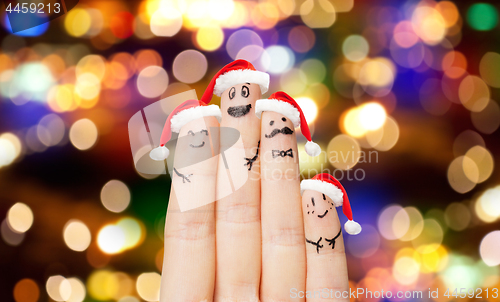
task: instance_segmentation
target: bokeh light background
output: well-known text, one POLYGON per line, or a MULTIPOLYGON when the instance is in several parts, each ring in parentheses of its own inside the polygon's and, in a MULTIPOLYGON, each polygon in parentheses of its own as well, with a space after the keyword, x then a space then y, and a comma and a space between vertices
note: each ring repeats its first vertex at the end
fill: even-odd
MULTIPOLYGON (((12 35, 4 12, 1 16, 0 81, 0 294, 2 301, 30 302, 43 301, 157 301, 161 271, 164 220, 169 190, 169 177, 145 175, 135 171, 127 130, 128 119, 140 109, 168 96, 194 88, 200 96, 213 75, 226 63, 238 58, 249 60, 260 70, 271 73, 270 93, 281 89, 295 97, 304 110, 315 139, 326 153, 315 159, 308 158, 303 151, 304 138, 298 138, 303 177, 327 169, 341 179, 351 199, 355 218, 364 226, 359 236, 345 236, 351 286, 385 291, 460 288, 500 288, 500 175, 498 169, 500 110, 500 74, 499 7, 497 2, 451 1, 266 0, 258 1, 209 0, 81 1, 73 10, 53 22, 12 35)), ((440 296, 439 302, 453 299, 440 296)))

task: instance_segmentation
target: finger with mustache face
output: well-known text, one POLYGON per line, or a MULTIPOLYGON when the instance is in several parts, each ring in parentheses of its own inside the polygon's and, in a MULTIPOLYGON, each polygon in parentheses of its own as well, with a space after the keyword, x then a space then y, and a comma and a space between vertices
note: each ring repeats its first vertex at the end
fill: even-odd
POLYGON ((236 106, 230 107, 227 109, 227 113, 231 116, 236 118, 244 116, 249 113, 251 108, 252 108, 252 104, 247 104, 249 105, 236 106))
POLYGON ((261 205, 262 243, 262 262, 261 301, 290 301, 290 289, 295 287, 298 291, 305 290, 306 274, 306 260, 304 234, 299 185, 300 178, 299 173, 299 165, 297 153, 297 143, 295 133, 291 130, 294 126, 290 119, 277 112, 267 111, 261 115, 261 205), (273 157, 273 150, 288 150, 291 156, 279 157, 273 157), (272 127, 282 126, 280 127, 271 131, 272 127))
POLYGON ((285 126, 281 129, 275 129, 268 135, 269 134, 265 134, 266 139, 267 138, 271 138, 278 134, 283 133, 281 134, 289 135, 295 133, 290 128, 285 126))
MULTIPOLYGON (((298 291, 306 291, 306 242, 304 234, 300 189, 300 172, 297 151, 297 140, 293 129, 300 126, 301 131, 307 140, 305 148, 308 155, 315 156, 321 152, 319 146, 312 141, 308 126, 301 108, 294 99, 284 92, 276 92, 267 99, 257 100, 255 107, 256 115, 261 118, 261 213, 262 235, 262 256, 261 301, 290 301, 290 289, 294 288, 298 291), (273 150, 283 150, 288 156, 273 157, 273 150), (280 133, 286 135, 276 135, 280 133)), ((314 238, 318 248, 325 242, 314 238)))

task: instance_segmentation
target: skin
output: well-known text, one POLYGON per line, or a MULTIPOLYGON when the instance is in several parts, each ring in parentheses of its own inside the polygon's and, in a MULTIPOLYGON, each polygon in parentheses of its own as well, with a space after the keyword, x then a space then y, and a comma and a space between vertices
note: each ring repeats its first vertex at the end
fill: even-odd
MULTIPOLYGON (((301 198, 297 145, 294 127, 289 119, 275 112, 263 112, 257 126, 262 125, 253 141, 249 139, 252 127, 248 127, 244 121, 233 121, 241 124, 243 144, 235 144, 244 149, 246 157, 254 155, 256 150, 247 149, 247 144, 261 140, 259 158, 250 172, 256 179, 249 177, 245 185, 230 195, 213 203, 216 193, 215 178, 228 171, 221 168, 221 157, 213 156, 218 153, 217 133, 210 132, 210 127, 218 127, 216 119, 212 117, 197 120, 184 125, 179 136, 191 138, 178 141, 174 163, 182 175, 189 175, 190 182, 184 182, 182 177, 174 175, 165 228, 165 247, 160 302, 251 301, 303 301, 307 298, 292 298, 291 289, 296 289, 295 293, 318 290, 325 288, 341 291, 348 290, 347 268, 342 234, 335 241, 335 249, 331 248, 323 238, 319 254, 314 244, 306 243, 306 238, 316 241, 321 237, 331 239, 337 235, 340 229, 340 223, 331 199, 318 192, 307 189, 301 198), (202 200, 206 205, 180 213, 180 204, 202 200), (272 157, 272 150, 286 151, 292 149, 293 157, 272 157), (192 164, 198 156, 211 159, 197 164, 192 164), (283 127, 291 128, 292 134, 281 134, 283 127), (268 138, 274 129, 280 129, 280 133, 268 138), (200 131, 209 128, 209 137, 200 131), (316 202, 312 206, 313 196, 316 202)), ((237 163, 248 173, 247 167, 242 165, 242 156, 234 157, 229 152, 227 162, 237 163)), ((231 121, 225 114, 227 107, 223 107, 223 123, 231 121)), ((248 118, 255 114, 252 109, 246 116, 232 119, 248 118)), ((310 298, 306 301, 317 301, 310 298)))
POLYGON ((214 209, 216 174, 219 144, 217 140, 218 135, 212 135, 211 127, 218 129, 219 123, 215 117, 203 117, 190 122, 181 128, 179 137, 186 137, 191 139, 180 140, 176 148, 176 156, 174 160, 174 167, 182 167, 177 170, 184 175, 192 174, 189 178, 191 182, 183 182, 183 178, 174 174, 172 180, 172 188, 170 196, 165 227, 163 272, 161 282, 160 302, 183 301, 212 301, 215 281, 215 220, 214 209), (211 159, 192 165, 184 165, 189 161, 206 152, 212 153, 211 159), (179 211, 181 205, 192 201, 199 202, 206 205, 183 212, 179 211), (203 130, 207 130, 208 136, 203 130), (204 143, 203 147, 199 147, 204 143))
MULTIPOLYGON (((306 290, 312 292, 326 288, 341 292, 345 291, 349 291, 346 257, 345 253, 343 235, 335 239, 335 247, 333 248, 325 238, 331 239, 338 235, 341 227, 337 212, 331 199, 327 196, 319 192, 311 190, 304 190, 302 198, 302 205, 304 221, 305 237, 312 241, 316 241, 322 236, 321 244, 323 245, 318 254, 316 247, 309 243, 306 244, 307 258, 307 275, 306 290), (314 206, 311 200, 314 199, 314 206)), ((336 299, 334 294, 334 298, 327 300, 344 301, 349 301, 349 298, 344 298, 336 299)), ((326 301, 317 297, 307 299, 307 301, 326 301)))
POLYGON ((302 212, 299 186, 300 178, 296 138, 295 134, 278 134, 271 138, 266 137, 275 129, 281 129, 286 126, 293 130, 294 126, 290 120, 281 114, 273 112, 263 112, 261 123, 261 185, 262 195, 261 199, 262 239, 262 262, 261 301, 304 301, 302 299, 290 297, 290 290, 294 288, 300 291, 306 290, 306 253, 302 212), (272 157, 272 150, 285 150, 292 148, 294 157, 272 157))
MULTIPOLYGON (((259 85, 245 83, 228 88, 221 96, 222 121, 220 126, 233 128, 239 131, 241 135, 241 141, 235 144, 226 140, 222 133, 221 138, 221 150, 231 148, 241 152, 226 152, 226 159, 230 164, 230 177, 234 183, 244 183, 242 187, 228 194, 216 202, 216 235, 217 257, 215 293, 215 301, 258 301, 261 270, 261 235, 260 212, 260 188, 259 155, 253 163, 250 172, 244 158, 251 158, 255 156, 260 138, 260 121, 255 114, 255 101, 261 98, 261 91, 259 85), (250 106, 250 111, 243 115, 250 106)), ((220 157, 218 175, 218 186, 223 186, 226 190, 230 187, 227 183, 228 172, 220 157)))

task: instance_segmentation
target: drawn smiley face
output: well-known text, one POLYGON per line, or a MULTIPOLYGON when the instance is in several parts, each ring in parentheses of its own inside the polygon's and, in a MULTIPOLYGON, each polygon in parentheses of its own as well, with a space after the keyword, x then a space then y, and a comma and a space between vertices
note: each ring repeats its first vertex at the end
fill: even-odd
POLYGON ((317 217, 321 219, 325 217, 331 211, 336 207, 329 197, 322 193, 314 191, 314 193, 310 194, 310 200, 306 203, 306 207, 305 211, 308 215, 312 215, 317 217))
POLYGON ((221 96, 221 108, 223 112, 225 111, 230 116, 235 118, 239 118, 248 115, 251 111, 254 105, 256 100, 261 98, 261 92, 259 84, 243 83, 231 87, 226 90, 221 96))
POLYGON ((196 156, 203 154, 211 150, 212 146, 211 140, 213 139, 212 126, 218 126, 218 123, 215 117, 209 116, 211 117, 205 117, 199 118, 189 122, 181 128, 177 140, 177 145, 176 150, 185 150, 184 155, 193 154, 197 154, 196 156))
POLYGON ((195 142, 189 144, 190 147, 195 148, 201 148, 205 146, 205 141, 203 135, 204 135, 208 137, 208 131, 207 129, 203 129, 196 133, 191 130, 188 131, 188 135, 190 135, 194 137, 197 136, 201 136, 201 143, 197 144, 194 144, 195 142))
POLYGON ((292 126, 291 123, 285 116, 281 116, 280 120, 278 120, 279 124, 277 123, 275 119, 271 119, 269 122, 269 127, 266 128, 271 129, 273 130, 265 134, 266 139, 267 138, 272 138, 277 135, 280 134, 286 135, 290 135, 294 133, 293 129, 292 131, 293 125, 292 126))

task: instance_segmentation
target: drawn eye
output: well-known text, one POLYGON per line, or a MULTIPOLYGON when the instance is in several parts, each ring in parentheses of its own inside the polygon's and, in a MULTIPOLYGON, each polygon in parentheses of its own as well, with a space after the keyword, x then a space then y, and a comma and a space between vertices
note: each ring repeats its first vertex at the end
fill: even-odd
POLYGON ((249 88, 246 86, 242 86, 241 95, 246 98, 249 96, 249 88))
POLYGON ((229 92, 229 98, 232 99, 235 97, 235 91, 236 91, 234 87, 232 87, 229 92))
POLYGON ((189 134, 193 136, 196 134, 192 131, 190 130, 189 129, 188 134, 189 134))
POLYGON ((208 131, 206 130, 201 130, 200 133, 205 133, 206 136, 208 136, 208 131))
POLYGON ((271 127, 274 123, 274 121, 270 121, 270 122, 271 127))
POLYGON ((286 122, 286 118, 284 116, 282 119, 283 122, 286 122))

